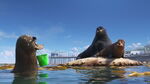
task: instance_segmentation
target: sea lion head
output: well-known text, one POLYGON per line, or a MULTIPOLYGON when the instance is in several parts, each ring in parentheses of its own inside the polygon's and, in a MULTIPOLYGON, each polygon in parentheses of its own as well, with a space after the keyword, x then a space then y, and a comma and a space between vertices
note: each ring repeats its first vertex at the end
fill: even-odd
POLYGON ((106 29, 103 27, 101 26, 96 29, 96 33, 98 36, 102 36, 105 35, 103 36, 108 35, 106 33, 106 29))
POLYGON ((121 39, 119 39, 116 44, 117 44, 118 47, 124 47, 125 45, 125 41, 121 39))
POLYGON ((19 37, 17 41, 17 47, 22 47, 20 48, 24 49, 28 51, 29 49, 31 51, 35 51, 43 48, 43 46, 42 45, 38 45, 36 42, 37 38, 35 37, 29 36, 27 35, 23 35, 19 37))

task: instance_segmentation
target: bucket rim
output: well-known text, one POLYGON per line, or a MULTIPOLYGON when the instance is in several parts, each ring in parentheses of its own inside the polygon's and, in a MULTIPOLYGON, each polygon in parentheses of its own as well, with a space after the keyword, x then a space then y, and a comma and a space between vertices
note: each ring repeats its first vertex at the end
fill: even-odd
POLYGON ((48 56, 48 54, 42 54, 40 55, 36 55, 39 56, 48 56))

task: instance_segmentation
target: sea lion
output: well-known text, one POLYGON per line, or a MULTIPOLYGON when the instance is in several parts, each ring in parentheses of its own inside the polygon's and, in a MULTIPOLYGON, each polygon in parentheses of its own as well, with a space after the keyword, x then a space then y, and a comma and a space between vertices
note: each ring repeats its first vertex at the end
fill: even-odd
POLYGON ((43 47, 43 45, 40 45, 36 44, 36 37, 29 36, 25 35, 23 35, 19 37, 16 44, 16 59, 15 66, 12 72, 15 73, 22 73, 20 74, 32 73, 37 72, 38 68, 36 54, 36 50, 42 49, 43 47))
POLYGON ((104 57, 109 58, 107 57, 118 58, 123 58, 124 57, 124 53, 125 41, 121 39, 119 39, 119 40, 111 45, 110 45, 107 47, 103 49, 98 53, 97 52, 96 57, 104 57))
POLYGON ((96 53, 100 51, 104 48, 112 44, 111 40, 109 38, 105 29, 101 26, 96 29, 96 34, 94 39, 91 45, 84 51, 78 55, 76 59, 80 59, 94 56, 96 53))

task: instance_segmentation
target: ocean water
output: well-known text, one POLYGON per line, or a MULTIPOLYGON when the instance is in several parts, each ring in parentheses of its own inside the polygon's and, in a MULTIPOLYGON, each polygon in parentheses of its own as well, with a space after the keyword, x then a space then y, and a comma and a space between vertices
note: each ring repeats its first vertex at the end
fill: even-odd
POLYGON ((131 66, 129 67, 90 67, 87 69, 74 69, 70 68, 65 70, 57 70, 51 71, 45 70, 41 70, 38 72, 38 76, 34 77, 17 77, 12 73, 9 72, 12 70, 0 70, 0 84, 150 84, 150 76, 146 76, 132 77, 127 76, 132 72, 145 72, 150 71, 150 67, 144 66, 131 66), (46 76, 41 76, 44 75, 46 76))

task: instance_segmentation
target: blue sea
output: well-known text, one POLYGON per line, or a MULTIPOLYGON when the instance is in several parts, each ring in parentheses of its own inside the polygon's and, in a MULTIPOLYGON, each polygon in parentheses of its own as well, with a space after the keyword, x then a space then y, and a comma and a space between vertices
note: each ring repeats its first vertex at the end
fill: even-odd
POLYGON ((131 77, 127 76, 132 72, 145 72, 150 71, 150 67, 146 66, 130 66, 128 67, 89 67, 86 69, 78 69, 69 68, 65 70, 56 70, 52 71, 46 70, 39 70, 38 75, 35 77, 16 77, 13 73, 9 73, 12 71, 10 70, 0 70, 0 84, 150 84, 150 76, 145 76, 131 77), (46 76, 41 76, 44 75, 46 76))

